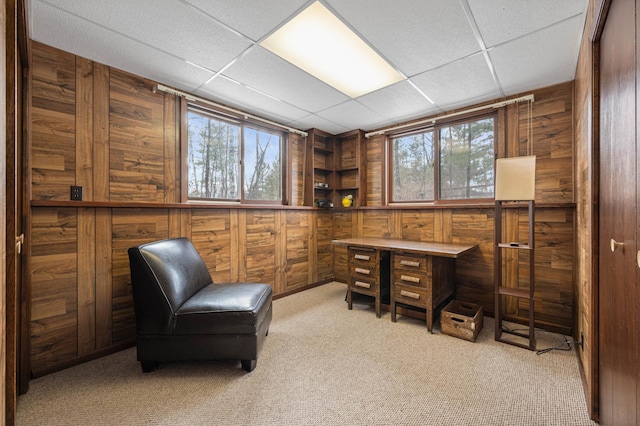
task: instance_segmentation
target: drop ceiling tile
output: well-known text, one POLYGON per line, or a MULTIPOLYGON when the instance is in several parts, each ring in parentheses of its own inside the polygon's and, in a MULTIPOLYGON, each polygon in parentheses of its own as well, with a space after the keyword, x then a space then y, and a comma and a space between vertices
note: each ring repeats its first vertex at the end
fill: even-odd
POLYGON ((579 16, 546 29, 518 39, 490 50, 489 54, 492 61, 500 83, 506 95, 534 89, 572 80, 574 80, 583 23, 583 17, 579 16))
POLYGON ((502 93, 500 88, 494 80, 483 54, 480 53, 426 72, 410 79, 441 108, 446 111, 501 97, 502 93))
POLYGON ((467 0, 484 41, 487 47, 492 47, 572 17, 584 13, 589 0, 542 0, 530 1, 496 0, 489 1, 483 0, 467 0))
POLYGON ((405 0, 400 3, 386 0, 328 0, 327 2, 337 13, 348 21, 352 27, 403 73, 409 77, 479 51, 480 46, 475 37, 461 5, 460 1, 424 0, 405 0))
MULTIPOLYGON (((219 70, 251 45, 251 41, 229 30, 207 15, 190 6, 171 0, 127 0, 93 1, 57 0, 55 6, 81 18, 160 50, 173 55, 177 58, 187 60, 214 71, 219 70)), ((83 37, 94 38, 95 34, 77 34, 83 37)))
POLYGON ((333 135, 337 135, 354 129, 350 128, 347 128, 340 125, 327 120, 314 114, 311 114, 307 116, 289 123, 290 125, 300 129, 308 129, 315 128, 326 132, 333 135))
MULTIPOLYGON (((341 110, 331 108, 350 100, 345 95, 259 47, 251 47, 252 41, 262 39, 314 0, 109 0, 27 0, 30 36, 37 41, 188 92, 198 91, 207 97, 217 95, 231 105, 242 105, 246 111, 277 120, 301 120, 300 114, 310 114, 298 128, 315 127, 335 133, 366 127, 371 121, 365 112, 358 125, 346 127, 315 114, 325 110, 327 114, 341 110), (183 58, 214 71, 230 63, 227 73, 230 77, 263 93, 224 87, 200 87, 213 74, 200 68, 186 64, 183 58), (233 63, 239 52, 247 54, 233 63)), ((321 0, 397 68, 411 77, 433 70, 417 79, 423 91, 438 101, 435 105, 428 102, 406 81, 356 99, 359 104, 395 124, 441 112, 439 102, 448 109, 461 104, 480 100, 466 101, 457 89, 460 83, 446 83, 444 76, 459 81, 462 71, 455 62, 478 53, 480 45, 475 38, 463 8, 467 6, 480 29, 505 95, 573 79, 588 0, 465 0, 453 1, 431 0, 404 0, 397 2, 382 0, 321 0), (421 82, 428 77, 433 79, 442 78, 435 88, 430 80, 421 82), (453 97, 445 100, 442 91, 453 97), (570 29, 560 29, 569 22, 570 29)), ((475 95, 472 91, 482 92, 486 78, 485 71, 478 68, 478 74, 466 82, 468 99, 475 95)))
POLYGON ((317 112, 346 101, 348 97, 298 68, 261 47, 257 46, 228 68, 223 74, 228 77, 245 85, 310 112, 317 112))
POLYGON ((440 112, 439 108, 430 102, 416 90, 410 83, 404 81, 358 98, 357 101, 368 108, 385 117, 389 123, 395 122, 406 121, 413 118, 417 118, 426 116, 440 112))
POLYGON ((255 41, 259 40, 272 31, 272 29, 279 26, 301 10, 308 0, 236 0, 232 1, 224 0, 185 0, 188 2, 255 41))
POLYGON ((309 112, 300 109, 291 105, 269 97, 222 77, 217 77, 214 80, 198 89, 195 94, 204 98, 209 99, 276 122, 284 124, 293 120, 309 115, 309 112))
POLYGON ((389 123, 389 121, 379 114, 371 110, 354 100, 351 100, 330 108, 321 112, 317 113, 317 115, 339 125, 349 129, 356 129, 360 128, 366 130, 379 127, 389 123))
POLYGON ((74 16, 43 3, 34 1, 30 11, 32 39, 94 61, 114 67, 161 83, 170 85, 182 90, 192 91, 213 74, 192 66, 187 63, 159 50, 149 48, 136 41, 74 16))

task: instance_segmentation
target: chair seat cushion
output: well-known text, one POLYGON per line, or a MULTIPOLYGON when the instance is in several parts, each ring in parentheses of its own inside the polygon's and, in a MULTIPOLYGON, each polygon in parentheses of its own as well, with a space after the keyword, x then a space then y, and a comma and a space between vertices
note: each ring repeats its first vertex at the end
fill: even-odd
POLYGON ((271 306, 272 298, 272 290, 270 284, 254 283, 232 283, 227 284, 211 284, 203 288, 186 301, 175 313, 174 335, 207 334, 256 334, 259 327, 267 315, 271 306))

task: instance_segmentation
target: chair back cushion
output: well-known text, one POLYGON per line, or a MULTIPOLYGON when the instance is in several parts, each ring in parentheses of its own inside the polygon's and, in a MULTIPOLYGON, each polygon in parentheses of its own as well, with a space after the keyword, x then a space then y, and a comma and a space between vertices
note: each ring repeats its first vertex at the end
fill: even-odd
POLYGON ((205 263, 191 242, 186 238, 176 238, 144 244, 128 249, 137 330, 137 334, 173 334, 174 314, 183 304, 188 299, 202 288, 212 283, 211 277, 205 263))

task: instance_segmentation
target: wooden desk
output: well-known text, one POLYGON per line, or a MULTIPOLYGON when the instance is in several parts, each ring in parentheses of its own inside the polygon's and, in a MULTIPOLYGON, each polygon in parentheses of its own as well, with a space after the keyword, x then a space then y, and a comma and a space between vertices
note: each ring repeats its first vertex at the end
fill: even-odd
POLYGON ((347 294, 348 309, 352 309, 353 293, 365 294, 374 297, 376 314, 380 318, 381 299, 390 292, 391 320, 396 322, 396 305, 417 307, 425 310, 428 331, 432 332, 434 315, 437 309, 455 295, 455 259, 474 249, 477 245, 467 245, 443 243, 436 243, 377 238, 350 238, 348 239, 332 240, 334 244, 348 247, 349 256, 349 278, 347 294))

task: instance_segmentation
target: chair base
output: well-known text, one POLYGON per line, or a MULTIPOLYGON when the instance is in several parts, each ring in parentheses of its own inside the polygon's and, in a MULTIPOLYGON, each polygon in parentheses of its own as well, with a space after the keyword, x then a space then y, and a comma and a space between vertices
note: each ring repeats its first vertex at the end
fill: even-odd
POLYGON ((243 369, 249 373, 255 368, 258 355, 268 334, 272 316, 272 307, 270 306, 268 311, 256 334, 202 335, 168 336, 157 335, 147 336, 137 335, 137 358, 141 365, 143 372, 151 372, 156 370, 159 362, 186 361, 229 360, 241 360, 243 369))

